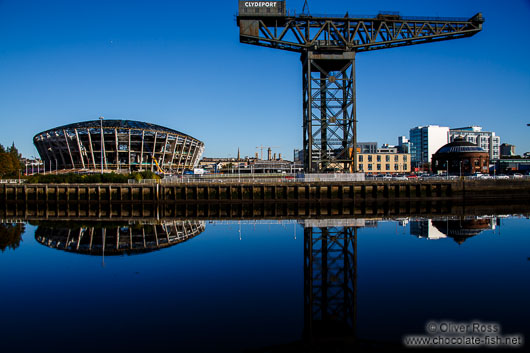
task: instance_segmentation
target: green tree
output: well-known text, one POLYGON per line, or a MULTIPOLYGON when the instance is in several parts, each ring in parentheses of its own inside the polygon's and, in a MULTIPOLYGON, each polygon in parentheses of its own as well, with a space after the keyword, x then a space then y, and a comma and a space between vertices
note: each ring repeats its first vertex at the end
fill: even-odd
POLYGON ((14 144, 6 150, 4 146, 0 145, 0 178, 11 178, 18 177, 18 174, 22 167, 20 160, 21 156, 14 144))

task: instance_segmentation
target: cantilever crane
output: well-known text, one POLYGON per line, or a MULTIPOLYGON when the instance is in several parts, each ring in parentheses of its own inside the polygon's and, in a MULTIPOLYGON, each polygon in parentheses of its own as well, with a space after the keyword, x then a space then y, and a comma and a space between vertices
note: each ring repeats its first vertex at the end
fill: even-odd
POLYGON ((355 59, 356 53, 468 37, 481 31, 484 20, 480 12, 470 19, 460 18, 435 18, 403 17, 396 13, 381 13, 375 16, 353 17, 299 15, 289 15, 285 8, 285 1, 239 1, 239 12, 237 18, 237 23, 240 29, 240 42, 244 43, 300 53, 301 57, 303 77, 303 138, 304 170, 309 171, 320 171, 340 165, 346 170, 357 171, 356 130, 355 59))

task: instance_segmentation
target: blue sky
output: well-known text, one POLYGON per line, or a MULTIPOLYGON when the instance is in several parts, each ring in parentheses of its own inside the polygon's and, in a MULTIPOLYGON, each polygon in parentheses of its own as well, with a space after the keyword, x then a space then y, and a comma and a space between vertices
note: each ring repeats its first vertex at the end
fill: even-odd
MULTIPOLYGON (((200 139, 206 143, 205 156, 236 156, 238 146, 242 155, 254 155, 259 145, 281 147, 272 149, 290 159, 294 148, 300 148, 302 141, 301 67, 298 54, 240 44, 235 17, 238 1, 59 1, 55 0, 39 1, 0 0, 0 144, 9 145, 14 141, 25 156, 37 155, 31 139, 38 132, 64 124, 99 118, 141 120, 174 128, 200 139)), ((501 136, 501 142, 515 144, 517 154, 530 150, 530 77, 530 43, 527 26, 530 10, 530 0, 496 1, 492 0, 446 1, 405 0, 341 1, 309 0, 311 13, 348 14, 377 14, 380 10, 399 11, 402 15, 417 16, 469 17, 481 11, 486 19, 483 31, 471 38, 358 54, 356 62, 357 84, 358 140, 395 144, 399 135, 408 135, 409 129, 417 125, 436 124, 453 127, 479 125, 501 136)), ((303 0, 287 0, 287 8, 301 11, 303 0)))

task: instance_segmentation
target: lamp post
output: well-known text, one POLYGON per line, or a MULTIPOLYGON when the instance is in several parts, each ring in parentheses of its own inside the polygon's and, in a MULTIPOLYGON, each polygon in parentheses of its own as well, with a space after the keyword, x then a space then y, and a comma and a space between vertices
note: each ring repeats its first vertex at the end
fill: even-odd
POLYGON ((103 121, 104 118, 101 116, 99 117, 100 121, 100 125, 101 141, 101 148, 100 146, 101 152, 101 174, 103 174, 103 150, 104 146, 103 121))
POLYGON ((55 157, 56 167, 55 173, 57 176, 58 168, 58 163, 56 158, 55 157))

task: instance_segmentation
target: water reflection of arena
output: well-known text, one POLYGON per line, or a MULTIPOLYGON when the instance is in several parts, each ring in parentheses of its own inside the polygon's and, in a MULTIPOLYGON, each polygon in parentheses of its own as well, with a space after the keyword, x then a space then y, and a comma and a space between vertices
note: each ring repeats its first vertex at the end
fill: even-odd
POLYGON ((35 233, 35 237, 38 242, 48 247, 71 252, 90 255, 131 255, 154 251, 184 242, 202 233, 205 229, 205 221, 172 221, 159 224, 133 224, 121 225, 117 224, 86 226, 50 223, 39 225, 35 233))

